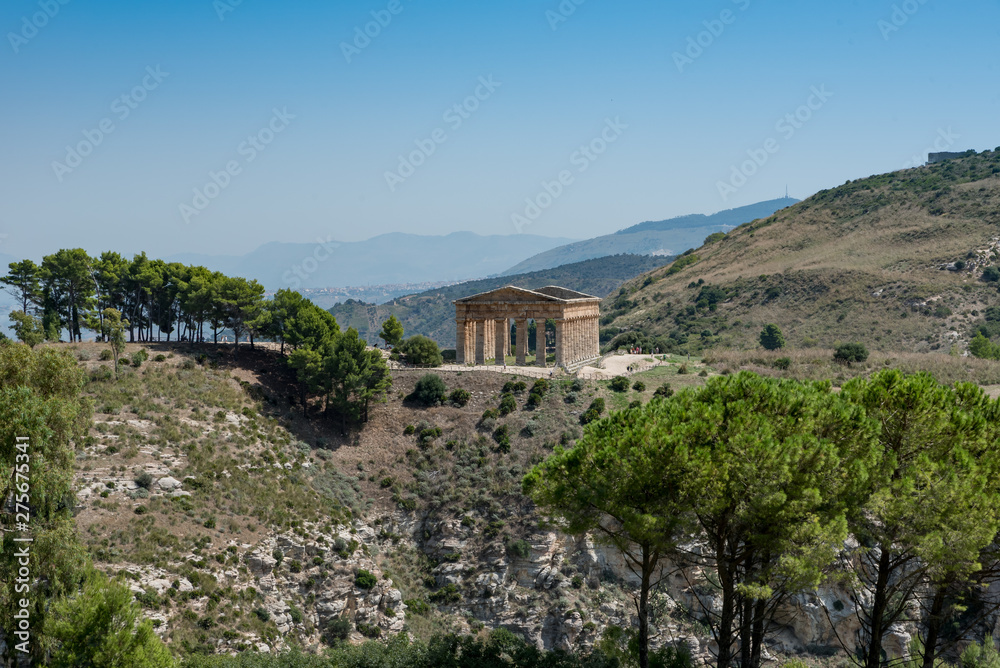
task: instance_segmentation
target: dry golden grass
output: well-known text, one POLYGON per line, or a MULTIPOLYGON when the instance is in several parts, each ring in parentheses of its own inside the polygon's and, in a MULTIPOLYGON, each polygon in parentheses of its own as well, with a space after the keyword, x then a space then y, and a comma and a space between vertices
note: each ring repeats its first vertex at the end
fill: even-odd
POLYGON ((745 370, 768 376, 793 378, 800 380, 832 380, 836 385, 858 376, 866 376, 884 368, 895 368, 907 373, 929 372, 942 383, 971 382, 984 386, 1000 385, 1000 362, 969 357, 960 357, 936 353, 889 353, 873 352, 865 363, 846 365, 836 362, 833 357, 834 350, 816 348, 772 351, 760 350, 750 351, 729 349, 711 351, 705 358, 705 363, 724 373, 733 373, 745 370), (785 371, 778 368, 778 361, 784 358, 790 361, 790 367, 785 371))
MULTIPOLYGON (((838 342, 863 341, 869 348, 887 351, 948 351, 956 341, 963 350, 981 310, 1000 301, 995 285, 978 280, 984 266, 1000 261, 1000 252, 990 252, 983 258, 973 258, 965 272, 942 271, 941 266, 989 248, 1000 235, 1000 172, 1000 153, 989 152, 957 161, 864 179, 817 195, 770 217, 737 228, 721 241, 695 250, 698 262, 670 276, 666 267, 640 277, 626 286, 635 306, 618 313, 610 326, 662 335, 686 326, 675 317, 695 301, 701 288, 690 285, 699 281, 726 289, 730 297, 711 313, 699 313, 718 338, 712 343, 737 348, 755 347, 760 328, 769 321, 778 324, 791 344, 835 346, 838 342), (939 305, 948 308, 952 314, 934 315, 939 305), (774 288, 781 292, 777 297, 766 294, 774 288)), ((616 295, 605 301, 602 311, 613 312, 616 295)))

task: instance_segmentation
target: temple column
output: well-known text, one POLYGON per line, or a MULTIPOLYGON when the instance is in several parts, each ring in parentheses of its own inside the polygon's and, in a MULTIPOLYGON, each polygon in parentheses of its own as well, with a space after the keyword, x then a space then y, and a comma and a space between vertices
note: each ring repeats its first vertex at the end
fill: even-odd
POLYGON ((466 346, 467 350, 466 355, 466 363, 475 365, 475 359, 476 337, 478 328, 475 320, 466 322, 467 331, 466 340, 466 346))
POLYGON ((595 316, 591 319, 590 332, 590 354, 597 358, 601 353, 601 319, 595 316))
POLYGON ((486 324, 486 320, 477 320, 476 323, 475 352, 475 365, 485 365, 486 324))
POLYGON ((565 320, 555 320, 555 363, 556 367, 565 367, 566 365, 564 337, 565 333, 565 320))
POLYGON ((459 320, 456 320, 456 364, 465 364, 466 360, 466 322, 463 318, 459 320))
POLYGON ((569 320, 568 325, 569 341, 567 358, 571 364, 576 362, 578 359, 578 345, 577 338, 578 334, 577 329, 577 320, 569 320))
POLYGON ((504 351, 505 356, 511 355, 511 320, 508 318, 503 321, 504 323, 504 340, 505 344, 504 351))
POLYGON ((493 341, 492 332, 492 326, 493 322, 491 318, 483 321, 485 334, 484 335, 484 362, 492 358, 493 352, 492 339, 493 341))
POLYGON ((539 319, 535 318, 536 328, 536 366, 544 368, 546 365, 546 348, 545 325, 545 318, 539 319))
POLYGON ((505 357, 504 353, 505 341, 503 334, 503 327, 507 320, 495 320, 494 324, 496 335, 494 338, 494 346, 495 364, 501 366, 505 363, 505 357))
POLYGON ((526 319, 519 319, 515 321, 516 327, 516 366, 525 366, 528 347, 527 342, 527 337, 528 323, 526 319))

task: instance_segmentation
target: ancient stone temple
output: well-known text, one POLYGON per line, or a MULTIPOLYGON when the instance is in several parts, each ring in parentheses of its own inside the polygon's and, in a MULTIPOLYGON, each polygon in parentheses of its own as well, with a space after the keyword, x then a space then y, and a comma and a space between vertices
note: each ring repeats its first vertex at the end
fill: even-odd
MULTIPOLYGON (((494 364, 502 364, 505 356, 510 354, 512 320, 516 328, 516 365, 525 365, 528 349, 528 320, 535 320, 538 333, 539 348, 545 349, 545 321, 552 318, 555 322, 555 363, 557 367, 575 368, 599 357, 599 298, 559 287, 552 286, 530 290, 511 286, 455 300, 457 332, 457 363, 483 365, 492 359, 494 364)), ((536 354, 536 365, 546 366, 545 354, 536 354)))

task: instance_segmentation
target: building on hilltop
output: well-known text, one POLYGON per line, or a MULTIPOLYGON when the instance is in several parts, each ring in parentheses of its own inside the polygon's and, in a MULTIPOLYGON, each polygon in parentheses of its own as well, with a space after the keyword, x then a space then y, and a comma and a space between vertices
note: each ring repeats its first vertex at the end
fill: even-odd
MULTIPOLYGON (((457 332, 456 352, 458 364, 485 365, 490 358, 498 365, 503 363, 511 348, 511 320, 516 328, 516 365, 525 366, 528 351, 527 336, 529 319, 539 323, 538 331, 543 332, 546 319, 555 320, 555 365, 564 369, 577 368, 599 357, 599 310, 600 298, 556 286, 551 286, 530 290, 514 286, 506 286, 498 289, 460 299, 455 301, 457 332)), ((546 367, 546 343, 543 335, 537 338, 542 349, 541 354, 536 354, 536 366, 546 367)))
POLYGON ((927 164, 935 164, 963 157, 974 154, 974 151, 968 151, 964 152, 945 152, 929 153, 927 164))

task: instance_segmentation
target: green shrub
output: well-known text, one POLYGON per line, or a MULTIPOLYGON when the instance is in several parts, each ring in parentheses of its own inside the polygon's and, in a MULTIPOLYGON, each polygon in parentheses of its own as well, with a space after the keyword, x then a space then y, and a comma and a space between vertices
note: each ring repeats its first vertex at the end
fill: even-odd
POLYGON ((605 409, 605 400, 602 398, 597 398, 592 402, 590 406, 584 414, 580 416, 580 421, 583 426, 597 420, 603 413, 605 409))
POLYGON ((545 397, 540 393, 538 393, 533 390, 528 396, 527 405, 528 407, 535 408, 541 405, 545 397))
POLYGON ((270 619, 270 614, 264 607, 259 607, 254 610, 254 613, 258 618, 261 622, 267 623, 270 619))
POLYGON ((531 389, 531 393, 537 393, 543 395, 549 391, 550 387, 549 381, 546 379, 537 379, 533 385, 531 389))
POLYGON ((407 599, 403 601, 407 608, 407 614, 426 615, 430 610, 430 605, 422 599, 407 599))
POLYGON ((783 334, 778 326, 774 324, 768 324, 762 329, 759 339, 760 345, 767 350, 777 350, 785 347, 786 343, 783 334))
POLYGON ((449 398, 450 402, 455 405, 461 407, 465 407, 471 399, 471 393, 467 390, 460 388, 456 388, 450 393, 449 398))
POLYGON ((642 401, 637 399, 630 402, 628 407, 631 409, 632 408, 637 408, 642 406, 642 401))
POLYGON ((360 569, 355 577, 355 585, 359 588, 365 590, 369 590, 376 586, 377 582, 377 577, 366 569, 360 569))
POLYGON ((304 618, 302 611, 298 608, 294 606, 290 606, 289 615, 293 623, 297 624, 301 624, 304 618))
POLYGON ((633 390, 639 392, 646 392, 646 386, 644 382, 640 380, 636 380, 632 387, 633 390))
POLYGON ((444 382, 441 377, 435 374, 427 374, 419 379, 411 396, 415 401, 426 406, 434 406, 445 402, 446 395, 446 387, 444 382))
POLYGON ((504 453, 508 453, 510 450, 510 434, 508 425, 501 425, 493 432, 493 440, 497 443, 499 452, 504 453))
POLYGON ((352 626, 351 622, 345 617, 339 617, 328 624, 323 634, 323 639, 326 644, 331 645, 335 645, 348 639, 350 635, 352 626))
POLYGON ((414 434, 416 429, 414 425, 411 424, 406 426, 403 431, 404 435, 410 435, 414 434))
POLYGON ((850 365, 852 363, 863 363, 868 359, 869 353, 865 346, 859 343, 848 343, 837 347, 835 351, 834 358, 836 361, 850 365))
POLYGON ((153 358, 155 362, 163 362, 167 359, 165 355, 161 353, 162 354, 158 354, 153 358))
POLYGON ((152 486, 154 479, 151 473, 143 471, 135 476, 134 481, 139 487, 148 491, 152 486))
POLYGON ((791 359, 787 357, 783 357, 775 360, 773 364, 775 368, 780 370, 785 371, 789 370, 791 366, 791 359))
POLYGON ((516 410, 517 406, 516 401, 513 395, 514 394, 506 393, 502 395, 499 407, 499 416, 505 416, 511 414, 516 410))
POLYGON ((289 569, 291 573, 296 574, 302 572, 302 565, 300 561, 296 560, 292 560, 289 565, 289 569))
POLYGON ((507 381, 504 385, 502 389, 502 393, 507 393, 520 394, 524 392, 526 388, 526 385, 524 381, 507 381))
POLYGON ((457 585, 453 583, 449 583, 437 591, 430 594, 429 598, 431 602, 439 604, 452 604, 460 602, 462 597, 457 585))
POLYGON ((982 276, 982 281, 993 283, 1000 282, 1000 269, 994 266, 991 266, 984 269, 982 276))
POLYGON ((626 392, 629 387, 629 379, 625 376, 618 376, 613 378, 610 384, 611 390, 618 392, 626 392))
POLYGON ((507 542, 506 547, 507 552, 510 556, 522 559, 527 559, 530 555, 531 551, 531 547, 529 543, 522 539, 507 542))
POLYGON ((435 341, 425 336, 418 335, 409 338, 398 346, 396 350, 405 360, 408 364, 420 366, 429 366, 435 367, 443 365, 443 358, 440 349, 435 341))
POLYGON ((102 349, 99 355, 99 361, 109 361, 113 359, 113 354, 111 350, 107 349, 102 349))
POLYGON ((657 397, 669 398, 675 393, 671 386, 670 382, 665 382, 654 392, 654 396, 657 397))

